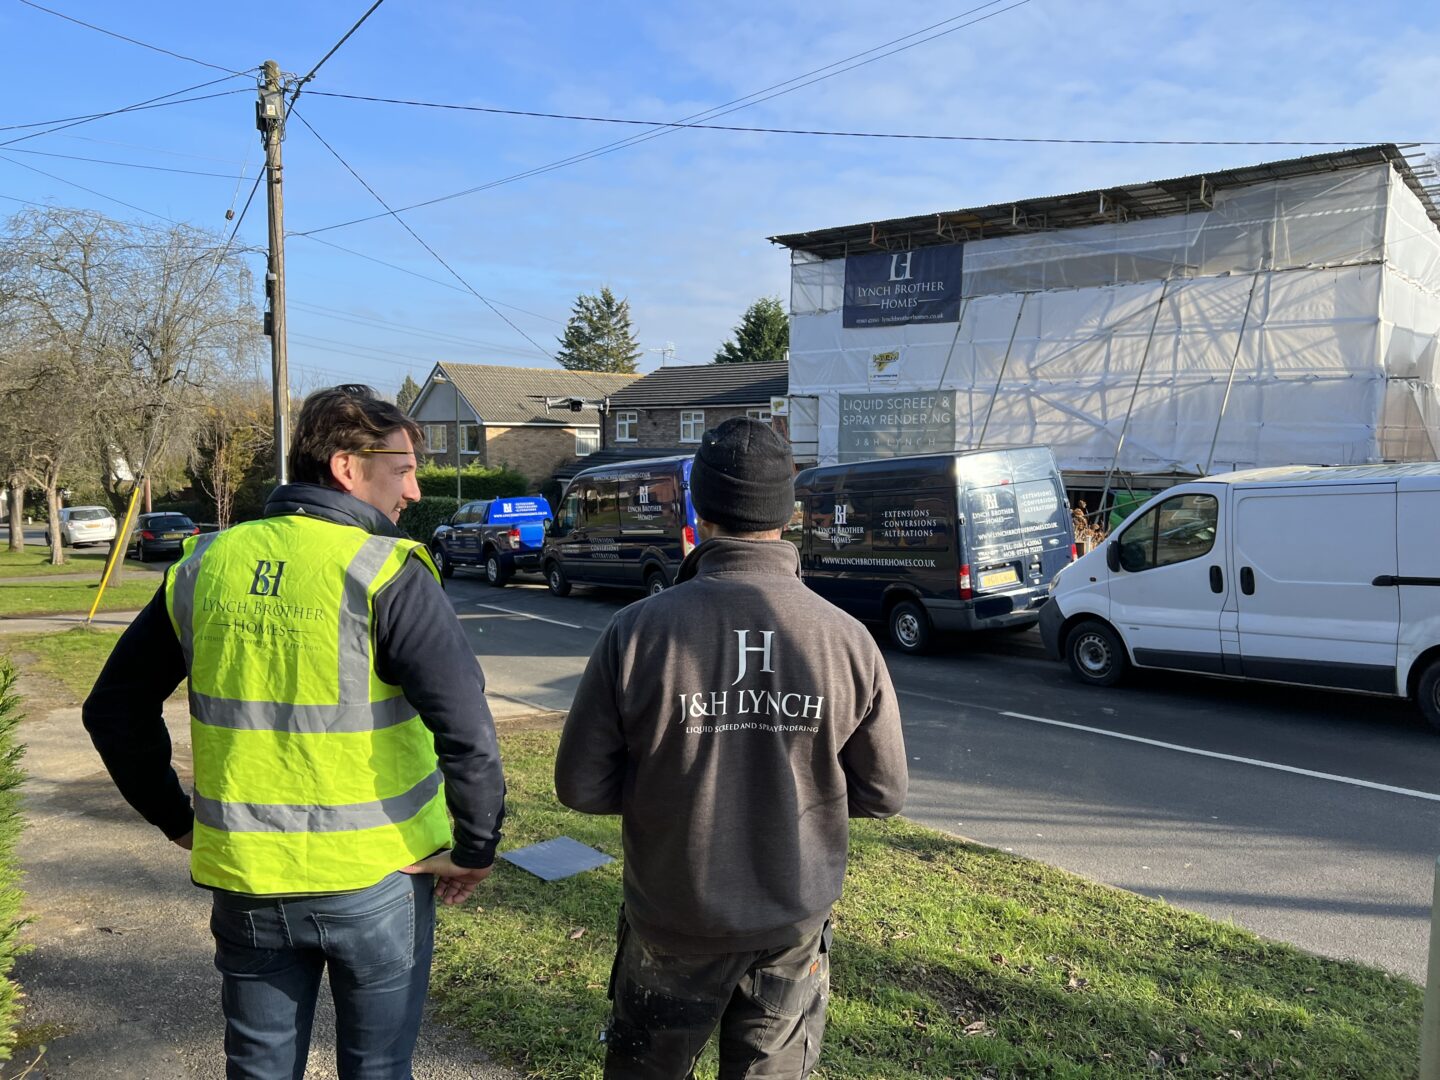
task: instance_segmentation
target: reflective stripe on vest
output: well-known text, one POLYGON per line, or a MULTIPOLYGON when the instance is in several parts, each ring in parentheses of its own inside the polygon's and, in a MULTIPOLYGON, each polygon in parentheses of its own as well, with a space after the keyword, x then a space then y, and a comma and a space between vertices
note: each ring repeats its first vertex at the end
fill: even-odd
POLYGON ((166 601, 188 668, 195 767, 193 877, 201 884, 257 895, 338 891, 363 888, 451 843, 433 738, 399 688, 379 679, 372 656, 375 598, 414 557, 436 570, 422 545, 304 516, 272 518, 193 538, 166 579, 166 601))

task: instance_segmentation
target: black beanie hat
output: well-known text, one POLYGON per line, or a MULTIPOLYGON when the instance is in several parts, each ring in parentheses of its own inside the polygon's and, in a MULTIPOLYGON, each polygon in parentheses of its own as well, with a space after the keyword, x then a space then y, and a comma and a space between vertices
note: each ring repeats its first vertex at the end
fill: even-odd
POLYGON ((793 463, 789 447, 767 424, 745 417, 735 417, 704 433, 691 473, 691 499, 698 516, 732 532, 763 532, 783 527, 792 516, 794 502, 793 463))

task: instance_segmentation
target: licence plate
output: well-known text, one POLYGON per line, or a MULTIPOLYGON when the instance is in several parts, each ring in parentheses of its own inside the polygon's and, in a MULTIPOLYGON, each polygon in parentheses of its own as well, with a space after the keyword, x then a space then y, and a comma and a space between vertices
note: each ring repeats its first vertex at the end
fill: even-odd
POLYGON ((980 574, 980 584, 982 588, 991 588, 1018 582, 1019 578, 1015 569, 1012 567, 980 574))
POLYGON ((167 540, 175 540, 182 539, 185 534, 176 532, 172 533, 166 533, 162 534, 162 539, 167 540))

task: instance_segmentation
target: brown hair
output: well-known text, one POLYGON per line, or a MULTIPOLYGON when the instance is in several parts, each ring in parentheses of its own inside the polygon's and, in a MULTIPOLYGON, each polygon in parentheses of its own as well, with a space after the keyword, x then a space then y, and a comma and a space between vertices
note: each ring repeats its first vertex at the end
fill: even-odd
POLYGON ((329 460, 336 453, 378 448, 397 430, 404 430, 418 449, 422 440, 419 426, 395 405, 380 398, 371 387, 359 384, 345 384, 316 391, 305 399, 295 426, 287 458, 291 481, 329 485, 333 483, 329 460))

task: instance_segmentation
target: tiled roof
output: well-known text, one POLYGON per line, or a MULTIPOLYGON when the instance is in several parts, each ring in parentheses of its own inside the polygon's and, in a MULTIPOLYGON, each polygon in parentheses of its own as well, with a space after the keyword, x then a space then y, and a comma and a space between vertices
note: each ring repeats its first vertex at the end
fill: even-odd
POLYGON ((638 408, 739 405, 768 405, 772 397, 786 395, 788 391, 788 362, 782 361, 766 363, 733 363, 661 367, 611 396, 611 408, 638 408))
POLYGON ((489 424, 542 423, 598 425, 600 421, 597 409, 590 405, 576 412, 553 408, 547 415, 542 398, 573 397, 594 400, 610 396, 637 380, 639 376, 493 365, 481 365, 445 362, 436 366, 459 387, 461 395, 483 422, 489 424))

